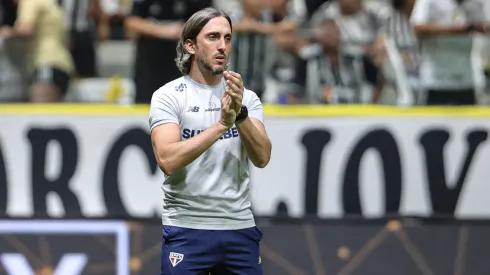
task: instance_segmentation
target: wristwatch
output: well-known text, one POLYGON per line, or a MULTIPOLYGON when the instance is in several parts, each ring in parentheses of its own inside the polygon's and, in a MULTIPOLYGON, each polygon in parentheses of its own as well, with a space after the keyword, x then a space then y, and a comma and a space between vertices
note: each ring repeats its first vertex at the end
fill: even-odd
POLYGON ((236 116, 236 121, 234 122, 238 122, 242 121, 248 117, 248 110, 246 106, 242 106, 241 109, 240 113, 236 116))

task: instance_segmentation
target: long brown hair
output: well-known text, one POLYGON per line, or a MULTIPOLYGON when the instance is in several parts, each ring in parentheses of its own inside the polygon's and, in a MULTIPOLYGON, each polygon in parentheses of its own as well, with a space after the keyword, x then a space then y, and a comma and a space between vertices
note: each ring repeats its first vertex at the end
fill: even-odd
POLYGON ((176 50, 177 51, 176 64, 179 70, 183 74, 187 74, 190 72, 192 60, 191 55, 185 48, 185 42, 190 39, 195 42, 198 35, 204 26, 212 19, 218 17, 222 17, 226 18, 230 25, 230 29, 232 26, 232 22, 229 16, 225 13, 213 7, 208 7, 197 12, 192 15, 184 25, 182 30, 181 37, 178 43, 176 50))

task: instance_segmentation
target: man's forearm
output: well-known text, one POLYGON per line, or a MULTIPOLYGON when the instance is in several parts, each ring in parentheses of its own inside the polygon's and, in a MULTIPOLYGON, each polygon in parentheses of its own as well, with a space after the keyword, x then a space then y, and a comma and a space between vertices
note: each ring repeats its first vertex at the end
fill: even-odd
POLYGON ((99 25, 109 25, 109 17, 105 12, 102 6, 101 0, 93 0, 91 3, 92 6, 91 6, 90 10, 92 14, 92 16, 98 19, 99 23, 99 25))
POLYGON ((417 36, 422 37, 427 37, 441 35, 451 35, 464 34, 469 32, 467 26, 442 26, 422 25, 418 25, 414 27, 417 36))
POLYGON ((138 34, 141 34, 161 38, 165 38, 172 39, 172 34, 165 25, 153 23, 141 18, 137 17, 130 17, 125 21, 125 25, 127 29, 138 34))
POLYGON ((209 128, 189 139, 172 143, 165 146, 165 152, 157 152, 158 156, 158 162, 163 171, 168 175, 171 175, 190 164, 206 151, 209 148, 221 137, 225 134, 228 128, 219 122, 209 128))
POLYGON ((254 124, 250 118, 246 118, 246 119, 236 124, 242 142, 249 158, 256 167, 263 168, 267 165, 270 159, 271 155, 271 144, 267 136, 258 129, 254 124))

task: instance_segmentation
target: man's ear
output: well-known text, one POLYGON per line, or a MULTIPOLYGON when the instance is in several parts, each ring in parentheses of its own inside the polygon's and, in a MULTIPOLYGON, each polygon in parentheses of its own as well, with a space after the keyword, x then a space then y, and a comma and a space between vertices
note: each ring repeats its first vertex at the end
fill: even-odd
POLYGON ((185 42, 185 48, 189 54, 195 54, 195 44, 191 39, 187 39, 185 42))

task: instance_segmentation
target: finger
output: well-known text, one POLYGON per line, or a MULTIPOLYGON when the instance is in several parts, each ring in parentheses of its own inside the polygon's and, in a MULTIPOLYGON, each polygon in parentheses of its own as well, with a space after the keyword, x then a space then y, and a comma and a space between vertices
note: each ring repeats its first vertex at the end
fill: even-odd
POLYGON ((233 80, 237 79, 237 80, 241 81, 242 79, 241 75, 235 72, 231 71, 227 71, 222 74, 226 77, 224 78, 228 80, 233 80))
POLYGON ((228 73, 232 76, 241 80, 241 75, 237 73, 232 71, 228 71, 228 73))
POLYGON ((230 98, 229 91, 228 93, 225 89, 225 92, 222 98, 222 101, 225 100, 225 102, 230 98))
POLYGON ((234 76, 230 74, 228 74, 229 76, 225 78, 226 80, 227 86, 233 89, 236 93, 243 94, 244 89, 243 82, 241 79, 240 75, 236 74, 236 73, 234 74, 239 76, 234 76))
POLYGON ((241 95, 236 93, 232 91, 226 91, 225 93, 234 101, 238 103, 241 103, 242 99, 241 95))
POLYGON ((227 79, 227 81, 230 81, 237 85, 241 89, 242 85, 243 87, 241 76, 239 74, 235 73, 230 73, 230 75, 227 79))
POLYGON ((234 82, 230 81, 232 80, 227 80, 227 82, 226 82, 228 86, 234 93, 241 94, 243 90, 242 91, 242 87, 238 84, 234 82))
POLYGON ((230 103, 231 103, 231 99, 229 95, 226 94, 222 97, 221 104, 223 108, 228 107, 229 107, 230 103))
POLYGON ((225 105, 228 107, 230 107, 232 103, 233 100, 232 99, 229 95, 225 100, 225 105))
POLYGON ((225 71, 223 74, 223 75, 226 81, 227 80, 231 80, 232 76, 233 77, 231 73, 229 71, 225 71))
POLYGON ((243 80, 241 76, 241 75, 235 72, 230 71, 229 74, 231 75, 230 79, 234 81, 235 83, 239 84, 240 87, 243 87, 243 80))

